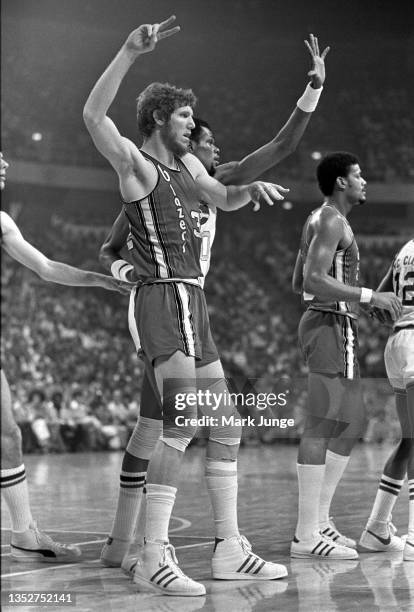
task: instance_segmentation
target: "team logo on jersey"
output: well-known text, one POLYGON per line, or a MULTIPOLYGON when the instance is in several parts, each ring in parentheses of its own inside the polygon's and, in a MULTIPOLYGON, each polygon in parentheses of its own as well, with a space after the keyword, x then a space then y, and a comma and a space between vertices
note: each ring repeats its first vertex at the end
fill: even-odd
POLYGON ((178 221, 179 227, 181 231, 181 237, 182 243, 181 248, 183 253, 186 253, 187 226, 185 219, 183 206, 180 199, 177 195, 171 183, 171 179, 169 173, 165 170, 159 165, 158 166, 159 172, 166 182, 168 183, 174 197, 174 204, 175 204, 178 217, 178 221))

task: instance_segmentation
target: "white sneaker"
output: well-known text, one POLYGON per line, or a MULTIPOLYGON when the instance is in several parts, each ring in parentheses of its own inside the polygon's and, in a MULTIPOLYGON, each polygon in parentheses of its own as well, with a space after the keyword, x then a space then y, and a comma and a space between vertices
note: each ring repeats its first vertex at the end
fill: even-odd
POLYGON ((376 521, 375 523, 370 524, 368 523, 361 536, 358 545, 358 549, 362 552, 392 552, 401 551, 404 549, 405 539, 395 535, 395 527, 391 524, 393 523, 376 521))
POLYGON ((100 558, 101 564, 107 567, 120 567, 123 559, 125 555, 129 550, 130 540, 124 540, 109 536, 102 548, 100 558))
POLYGON ((241 535, 237 535, 230 538, 224 539, 216 544, 212 559, 212 575, 214 579, 229 580, 272 580, 286 577, 288 573, 285 566, 264 560, 252 552, 251 546, 247 539, 241 535))
POLYGON ((142 559, 143 551, 143 546, 140 546, 138 551, 134 553, 125 555, 122 561, 121 566, 122 571, 129 577, 133 578, 135 568, 137 564, 138 560, 142 559))
POLYGON ((319 533, 314 535, 311 539, 299 541, 295 536, 291 544, 291 557, 296 558, 316 558, 334 560, 353 560, 358 559, 358 554, 355 549, 340 545, 336 543, 332 540, 319 533))
POLYGON ((357 543, 354 539, 347 537, 340 533, 333 522, 332 518, 329 518, 329 523, 327 527, 321 529, 321 534, 335 542, 340 545, 356 549, 357 543))
POLYGON ((414 541, 410 541, 407 539, 405 543, 405 544, 403 552, 403 560, 406 561, 414 561, 414 541))
POLYGON ((37 525, 34 521, 26 532, 12 532, 11 543, 11 558, 17 561, 53 563, 70 563, 80 561, 81 555, 81 549, 72 545, 68 545, 54 541, 51 537, 38 529, 37 525))
POLYGON ((203 584, 196 582, 185 575, 179 567, 173 546, 168 543, 146 542, 143 548, 143 553, 142 558, 138 558, 135 566, 133 580, 140 592, 149 592, 172 596, 201 596, 207 594, 203 584))

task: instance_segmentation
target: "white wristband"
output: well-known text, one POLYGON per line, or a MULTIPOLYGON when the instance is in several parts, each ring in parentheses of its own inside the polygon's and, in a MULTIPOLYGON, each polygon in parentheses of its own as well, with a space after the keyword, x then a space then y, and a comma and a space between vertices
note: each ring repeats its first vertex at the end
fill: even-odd
POLYGON ((361 290, 360 303, 370 303, 372 299, 373 294, 373 290, 368 288, 362 287, 361 290))
POLYGON ((128 281, 127 274, 134 269, 132 265, 126 261, 121 259, 113 262, 111 266, 111 272, 113 276, 119 280, 128 281))
POLYGON ((316 109, 323 87, 316 89, 311 87, 309 82, 303 94, 297 102, 297 107, 305 112, 311 113, 316 109))

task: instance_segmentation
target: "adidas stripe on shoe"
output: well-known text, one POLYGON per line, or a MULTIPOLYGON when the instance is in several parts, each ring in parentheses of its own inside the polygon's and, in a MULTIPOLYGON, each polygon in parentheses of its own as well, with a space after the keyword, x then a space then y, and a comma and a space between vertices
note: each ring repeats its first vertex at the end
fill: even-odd
POLYGON ((212 574, 213 578, 223 580, 273 580, 286 577, 288 573, 285 566, 264 560, 252 552, 252 548, 245 536, 237 535, 230 538, 218 541, 215 546, 212 561, 212 574))
POLYGON ((201 596, 207 594, 204 585, 193 580, 186 576, 179 567, 173 546, 167 543, 146 542, 143 548, 143 554, 141 559, 138 556, 134 571, 133 581, 140 592, 149 592, 171 596, 201 596))
POLYGON ((334 523, 330 517, 329 521, 329 525, 325 528, 321 530, 321 534, 327 537, 335 542, 340 545, 345 546, 349 548, 356 548, 357 544, 355 540, 344 535, 339 532, 334 523))
POLYGON ((291 557, 296 558, 314 558, 334 560, 354 560, 358 558, 358 554, 356 550, 348 547, 337 544, 332 540, 320 534, 314 536, 312 539, 299 541, 295 536, 291 544, 291 557))

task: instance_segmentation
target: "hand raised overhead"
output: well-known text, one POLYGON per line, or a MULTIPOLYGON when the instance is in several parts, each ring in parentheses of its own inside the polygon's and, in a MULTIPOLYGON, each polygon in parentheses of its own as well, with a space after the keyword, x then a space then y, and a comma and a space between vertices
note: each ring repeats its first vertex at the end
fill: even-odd
POLYGON ((308 49, 312 59, 312 68, 307 75, 311 77, 312 85, 316 90, 323 85, 326 76, 325 71, 325 58, 331 47, 326 47, 320 55, 319 49, 318 38, 311 34, 308 40, 303 41, 308 49))
POLYGON ((173 15, 166 20, 160 23, 150 24, 143 24, 129 34, 125 44, 128 50, 134 51, 137 55, 149 52, 153 50, 159 40, 174 35, 180 31, 180 26, 170 27, 175 20, 177 18, 173 15))

